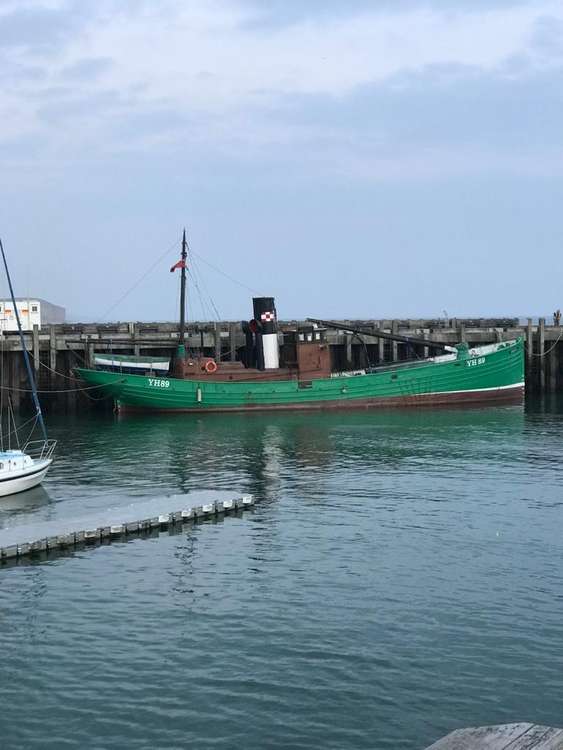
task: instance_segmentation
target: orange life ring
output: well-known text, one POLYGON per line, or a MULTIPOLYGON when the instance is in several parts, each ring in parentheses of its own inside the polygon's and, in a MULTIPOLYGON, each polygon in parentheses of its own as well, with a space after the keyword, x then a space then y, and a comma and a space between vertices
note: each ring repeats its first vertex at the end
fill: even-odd
POLYGON ((208 360, 205 365, 205 371, 209 374, 211 374, 217 371, 217 365, 215 361, 213 360, 208 360))

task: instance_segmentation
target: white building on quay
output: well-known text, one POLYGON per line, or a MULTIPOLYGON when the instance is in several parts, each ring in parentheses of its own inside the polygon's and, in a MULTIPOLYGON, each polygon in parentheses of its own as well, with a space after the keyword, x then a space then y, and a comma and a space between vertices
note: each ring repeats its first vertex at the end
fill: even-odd
MULTIPOLYGON (((15 299, 22 328, 25 331, 32 331, 36 324, 40 330, 42 326, 65 322, 65 308, 51 303, 40 298, 27 298, 19 297, 15 299)), ((0 332, 17 332, 17 322, 13 303, 11 299, 0 299, 0 332)))

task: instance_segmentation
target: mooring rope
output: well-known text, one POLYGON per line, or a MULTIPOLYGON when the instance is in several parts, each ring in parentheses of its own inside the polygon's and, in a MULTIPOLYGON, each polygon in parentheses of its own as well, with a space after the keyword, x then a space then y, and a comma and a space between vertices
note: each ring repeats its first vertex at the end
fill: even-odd
POLYGON ((532 347, 532 351, 529 349, 527 341, 525 341, 525 347, 528 351, 530 356, 540 358, 544 357, 552 351, 556 346, 559 342, 563 335, 563 327, 557 339, 550 348, 542 353, 537 353, 537 354, 533 352, 533 344, 532 347))
MULTIPOLYGON (((96 398, 89 395, 87 391, 115 384, 116 383, 123 382, 124 378, 102 385, 83 387, 78 387, 73 389, 55 390, 57 389, 39 390, 38 393, 50 394, 80 392, 84 393, 85 397, 94 402, 106 400, 112 397, 111 394, 100 398, 96 398)), ((54 369, 42 362, 39 357, 39 365, 48 371, 62 378, 76 382, 80 382, 80 378, 76 378, 75 376, 69 376, 54 369)), ((12 388, 11 390, 18 390, 21 392, 29 392, 28 390, 12 388)), ((35 357, 31 355, 35 362, 35 357)), ((0 388, 0 396, 2 392, 0 388)))
MULTIPOLYGON (((56 375, 62 378, 70 380, 77 382, 80 382, 80 378, 76 378, 75 376, 70 376, 56 370, 47 365, 41 361, 39 356, 39 366, 56 375)), ((33 355, 31 355, 35 362, 37 361, 33 355)))
MULTIPOLYGON (((68 389, 56 389, 52 390, 48 389, 42 389, 37 391, 38 393, 47 394, 56 394, 83 391, 87 391, 110 386, 125 382, 125 378, 119 378, 121 379, 109 383, 68 389)), ((0 385, 0 389, 14 392, 25 393, 32 393, 32 389, 25 389, 9 386, 0 385)))

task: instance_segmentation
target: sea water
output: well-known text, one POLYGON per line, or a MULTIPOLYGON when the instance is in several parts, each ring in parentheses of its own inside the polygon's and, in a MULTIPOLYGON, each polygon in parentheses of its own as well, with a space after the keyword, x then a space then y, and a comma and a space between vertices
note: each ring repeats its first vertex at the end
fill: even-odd
POLYGON ((0 748, 248 748, 420 749, 456 727, 518 721, 563 724, 563 405, 528 402, 527 406, 461 410, 366 411, 357 413, 51 418, 51 434, 59 440, 57 459, 42 488, 0 500, 0 527, 56 521, 169 495, 181 496, 206 490, 254 494, 259 502, 251 514, 187 527, 181 533, 92 548, 36 564, 0 568, 0 748))

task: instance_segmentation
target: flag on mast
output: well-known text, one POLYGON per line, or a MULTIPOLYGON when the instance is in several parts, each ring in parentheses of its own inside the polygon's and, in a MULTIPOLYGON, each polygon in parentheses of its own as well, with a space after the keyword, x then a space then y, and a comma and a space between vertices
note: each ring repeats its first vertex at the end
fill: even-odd
POLYGON ((170 272, 172 272, 172 273, 177 269, 181 269, 186 268, 186 264, 184 260, 182 259, 170 268, 170 272))

